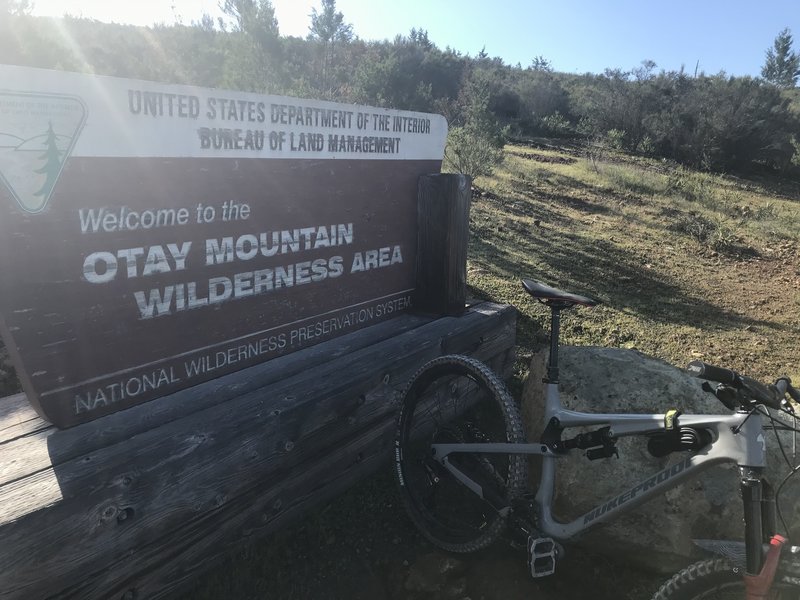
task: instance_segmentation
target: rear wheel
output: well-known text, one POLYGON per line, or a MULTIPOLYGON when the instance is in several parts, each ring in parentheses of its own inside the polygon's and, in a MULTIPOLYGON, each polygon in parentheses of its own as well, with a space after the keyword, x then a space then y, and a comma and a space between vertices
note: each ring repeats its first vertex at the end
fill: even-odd
POLYGON ((524 455, 452 453, 449 457, 450 462, 483 488, 485 499, 469 489, 433 457, 431 445, 437 443, 525 442, 522 422, 513 400, 500 379, 484 364, 470 357, 451 355, 431 360, 414 375, 404 395, 396 432, 395 474, 401 496, 411 518, 426 538, 443 549, 455 552, 469 552, 485 547, 500 535, 504 527, 511 499, 525 489, 527 475, 524 455))
MULTIPOLYGON (((664 584, 653 597, 653 600, 741 600, 746 598, 743 577, 744 570, 733 565, 725 559, 712 559, 693 564, 681 571, 664 584)), ((775 577, 771 590, 766 598, 774 600, 800 600, 800 566, 782 560, 775 577)))

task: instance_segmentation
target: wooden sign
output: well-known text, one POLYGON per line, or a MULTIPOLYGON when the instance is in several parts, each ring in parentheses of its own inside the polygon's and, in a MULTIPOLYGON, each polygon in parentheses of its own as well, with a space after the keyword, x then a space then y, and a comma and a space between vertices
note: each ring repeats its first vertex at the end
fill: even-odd
POLYGON ((77 424, 384 320, 410 308, 417 238, 416 207, 418 176, 440 170, 447 128, 443 116, 0 65, 0 328, 30 402, 43 417, 62 427, 77 424))

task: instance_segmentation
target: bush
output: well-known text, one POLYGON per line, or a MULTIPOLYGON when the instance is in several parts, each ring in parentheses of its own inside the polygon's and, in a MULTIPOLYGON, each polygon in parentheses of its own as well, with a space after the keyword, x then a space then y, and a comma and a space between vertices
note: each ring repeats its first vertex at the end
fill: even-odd
POLYGON ((444 159, 445 170, 466 174, 473 178, 491 174, 494 168, 503 161, 503 148, 509 131, 509 127, 502 127, 490 108, 492 93, 497 88, 496 73, 488 70, 476 69, 466 79, 459 100, 462 109, 456 125, 451 128, 448 136, 444 159))
POLYGON ((697 213, 682 214, 670 228, 676 231, 687 234, 701 244, 712 250, 723 253, 730 253, 740 249, 734 227, 732 227, 722 215, 718 215, 711 219, 705 217, 697 213))
POLYGON ((543 117, 540 121, 540 126, 543 133, 554 137, 568 137, 574 135, 575 131, 568 119, 567 119, 560 113, 557 110, 555 113, 543 117))
POLYGON ((490 175, 496 166, 503 162, 503 146, 498 144, 494 136, 481 132, 476 129, 465 126, 451 128, 448 135, 444 158, 444 168, 448 171, 469 175, 473 180, 477 177, 490 175))
POLYGON ((696 201, 706 205, 712 203, 713 189, 705 177, 701 176, 683 168, 678 168, 669 175, 667 191, 690 201, 696 201))
POLYGON ((617 129, 612 129, 607 132, 605 140, 609 147, 618 150, 623 150, 625 147, 625 132, 621 130, 617 129))

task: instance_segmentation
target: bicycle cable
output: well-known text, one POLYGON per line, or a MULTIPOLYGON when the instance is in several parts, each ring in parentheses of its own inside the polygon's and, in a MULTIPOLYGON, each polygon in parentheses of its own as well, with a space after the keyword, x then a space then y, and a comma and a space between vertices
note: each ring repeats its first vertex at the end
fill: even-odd
POLYGON ((776 512, 784 531, 789 535, 789 530, 780 507, 780 494, 784 486, 790 478, 800 471, 800 464, 794 464, 787 455, 779 434, 778 430, 791 430, 793 433, 793 439, 796 444, 796 439, 798 431, 797 424, 797 418, 795 414, 785 409, 779 409, 793 418, 795 426, 793 427, 785 423, 778 421, 771 413, 768 407, 764 406, 765 412, 761 410, 762 406, 758 405, 750 414, 758 410, 759 413, 766 416, 770 420, 775 437, 782 455, 790 470, 775 490, 775 502, 776 512))
POLYGON ((751 416, 757 412, 760 412, 759 409, 761 405, 757 405, 750 410, 744 420, 738 425, 731 430, 735 435, 739 434, 741 430, 745 423, 749 420, 751 416))

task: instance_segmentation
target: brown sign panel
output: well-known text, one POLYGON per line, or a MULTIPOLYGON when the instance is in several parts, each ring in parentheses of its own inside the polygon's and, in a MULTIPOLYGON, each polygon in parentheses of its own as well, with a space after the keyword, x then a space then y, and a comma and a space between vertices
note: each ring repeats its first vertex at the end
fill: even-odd
POLYGON ((369 325, 409 308, 414 281, 417 177, 439 170, 447 128, 442 116, 5 66, 0 66, 0 287, 0 327, 29 399, 43 417, 65 428, 369 325))

